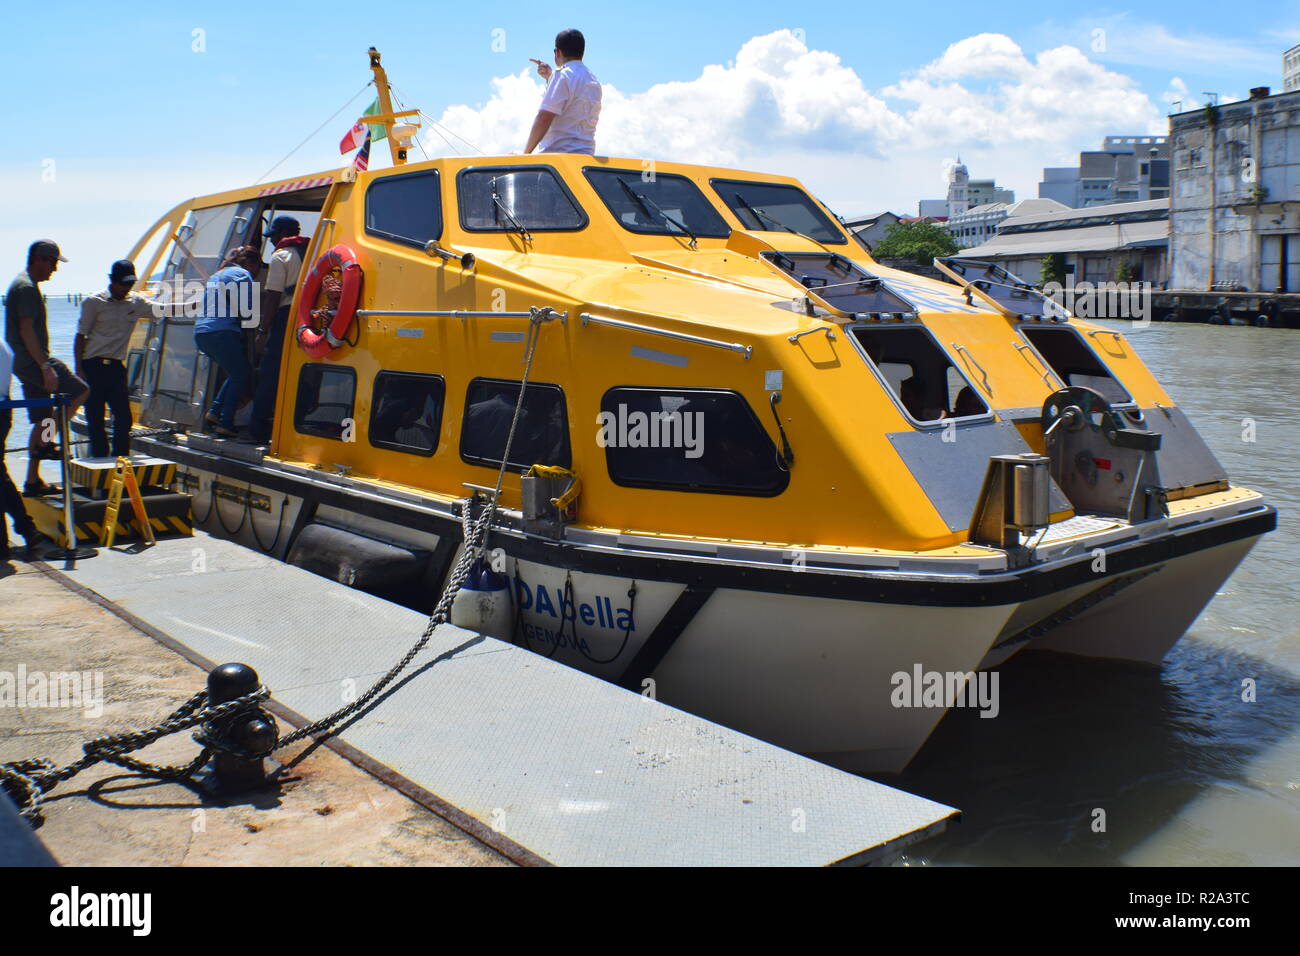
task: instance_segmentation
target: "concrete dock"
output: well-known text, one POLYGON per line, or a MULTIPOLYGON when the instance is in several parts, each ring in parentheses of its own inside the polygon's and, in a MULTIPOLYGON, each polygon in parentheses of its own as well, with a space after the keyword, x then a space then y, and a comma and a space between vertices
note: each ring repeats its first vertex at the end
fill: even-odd
MULTIPOLYGON (((942 831, 956 810, 825 766, 604 682, 513 646, 447 625, 439 629, 408 671, 357 721, 301 761, 294 752, 275 755, 287 767, 280 791, 224 807, 183 786, 131 777, 118 767, 99 765, 53 791, 41 837, 61 863, 243 863, 673 865, 810 865, 888 863, 912 843, 942 831)), ((424 616, 262 556, 231 542, 199 533, 135 553, 103 550, 72 568, 14 564, 18 571, 0 579, 0 670, 102 672, 105 703, 97 718, 70 708, 0 708, 0 761, 42 755, 61 763, 75 757, 84 738, 153 724, 201 686, 208 666, 230 660, 248 662, 271 688, 281 718, 316 720, 361 693, 414 643, 426 624, 424 616)), ((152 762, 182 762, 196 752, 187 732, 166 739, 143 753, 152 762)))

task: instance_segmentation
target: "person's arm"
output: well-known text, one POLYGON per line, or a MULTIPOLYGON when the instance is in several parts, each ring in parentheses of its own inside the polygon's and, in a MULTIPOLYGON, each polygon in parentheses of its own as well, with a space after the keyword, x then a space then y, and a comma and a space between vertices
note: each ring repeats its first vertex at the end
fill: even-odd
POLYGON ((54 370, 48 367, 49 356, 43 350, 40 345, 35 332, 34 319, 30 314, 20 315, 19 323, 20 329, 20 338, 32 359, 41 367, 43 385, 45 390, 52 393, 58 386, 58 377, 54 370))
POLYGON ((93 310, 92 299, 88 298, 82 301, 77 331, 74 341, 74 364, 75 374, 84 380, 84 376, 82 371, 84 358, 84 348, 88 337, 93 328, 95 318, 93 310))
POLYGON ((267 271, 267 275, 260 301, 260 317, 255 338, 255 352, 261 354, 273 319, 280 306, 287 280, 286 267, 283 255, 278 251, 272 257, 267 271))
POLYGON ((539 110, 532 127, 523 154, 530 154, 540 143, 558 114, 543 110, 539 110))

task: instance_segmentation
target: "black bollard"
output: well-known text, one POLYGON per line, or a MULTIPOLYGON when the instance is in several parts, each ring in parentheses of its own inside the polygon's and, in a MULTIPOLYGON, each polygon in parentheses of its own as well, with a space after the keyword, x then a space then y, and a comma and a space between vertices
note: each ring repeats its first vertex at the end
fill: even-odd
MULTIPOLYGON (((217 790, 235 792, 263 788, 267 785, 264 758, 271 753, 278 737, 278 730, 273 718, 255 703, 247 709, 210 722, 204 728, 203 739, 217 749, 212 762, 217 790)), ((227 663, 212 669, 207 680, 209 706, 214 706, 251 694, 259 688, 260 680, 253 668, 241 663, 227 663)))

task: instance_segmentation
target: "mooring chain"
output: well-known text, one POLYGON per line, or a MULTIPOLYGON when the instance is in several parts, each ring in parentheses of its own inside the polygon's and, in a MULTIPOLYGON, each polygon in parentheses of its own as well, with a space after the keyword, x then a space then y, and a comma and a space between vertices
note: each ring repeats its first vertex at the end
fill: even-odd
POLYGON ((158 724, 145 730, 106 735, 82 743, 83 757, 59 769, 49 760, 37 758, 0 764, 0 783, 18 805, 21 815, 34 822, 39 816, 39 807, 42 795, 61 782, 100 762, 110 762, 144 775, 167 779, 192 776, 207 760, 213 749, 209 746, 187 765, 161 766, 134 759, 126 754, 144 748, 166 736, 197 725, 207 724, 255 706, 270 696, 269 689, 263 686, 253 693, 215 705, 205 706, 209 694, 206 690, 198 692, 158 724))
POLYGON ((428 643, 437 627, 449 620, 451 606, 457 593, 485 546, 487 534, 494 519, 511 449, 522 410, 527 383, 540 336, 541 323, 560 317, 560 313, 548 308, 534 308, 530 310, 529 328, 525 346, 524 367, 513 417, 507 436, 494 493, 476 519, 467 519, 461 556, 454 567, 443 594, 431 614, 421 637, 393 667, 361 696, 333 713, 286 735, 277 741, 275 749, 279 749, 306 738, 331 729, 340 722, 369 705, 398 675, 404 671, 428 643))
MULTIPOLYGON (((41 797, 55 786, 97 763, 107 761, 144 775, 165 779, 188 778, 198 771, 216 750, 240 754, 222 742, 222 735, 208 730, 214 722, 243 711, 265 715, 259 703, 270 698, 270 690, 262 685, 256 691, 217 705, 206 706, 208 690, 198 692, 157 725, 146 730, 108 735, 83 743, 84 756, 60 769, 42 757, 0 764, 0 783, 19 807, 20 813, 32 823, 39 821, 41 797), (166 736, 196 725, 204 725, 193 737, 203 748, 189 764, 170 766, 155 765, 126 756, 166 736)), ((540 324, 563 316, 551 308, 532 308, 518 395, 494 491, 477 518, 470 518, 467 501, 463 548, 442 595, 430 615, 423 634, 404 656, 360 697, 323 718, 277 739, 271 752, 334 728, 337 724, 368 706, 405 670, 428 643, 437 627, 449 621, 452 601, 482 553, 496 512, 513 442, 522 411, 526 388, 540 336, 540 324)), ((171 428, 132 432, 135 438, 171 432, 171 428)))

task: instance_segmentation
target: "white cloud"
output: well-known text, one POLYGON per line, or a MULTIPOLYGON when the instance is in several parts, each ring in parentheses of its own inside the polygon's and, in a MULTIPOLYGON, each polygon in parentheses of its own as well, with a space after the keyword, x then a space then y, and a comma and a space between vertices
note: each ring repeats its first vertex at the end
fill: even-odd
MULTIPOLYGON (((942 180, 935 170, 960 152, 975 176, 995 176, 1027 197, 1035 194, 1041 167, 1074 161, 1080 148, 1096 147, 1106 134, 1158 132, 1166 127, 1163 112, 1130 78, 1099 65, 1074 46, 1058 46, 1031 56, 1006 35, 985 33, 954 42, 940 57, 875 92, 833 52, 811 49, 791 31, 781 30, 748 40, 727 65, 707 65, 694 80, 657 84, 642 92, 625 92, 606 83, 596 145, 601 154, 729 165, 785 172, 802 178, 832 204, 831 192, 845 200, 841 211, 858 212, 894 205, 900 213, 914 212, 916 199, 941 194, 942 180)), ((458 105, 447 108, 438 120, 490 154, 520 150, 544 89, 534 74, 523 72, 492 80, 492 96, 481 106, 458 105)), ((422 134, 425 148, 440 156, 469 150, 452 138, 453 148, 433 129, 422 134)))

